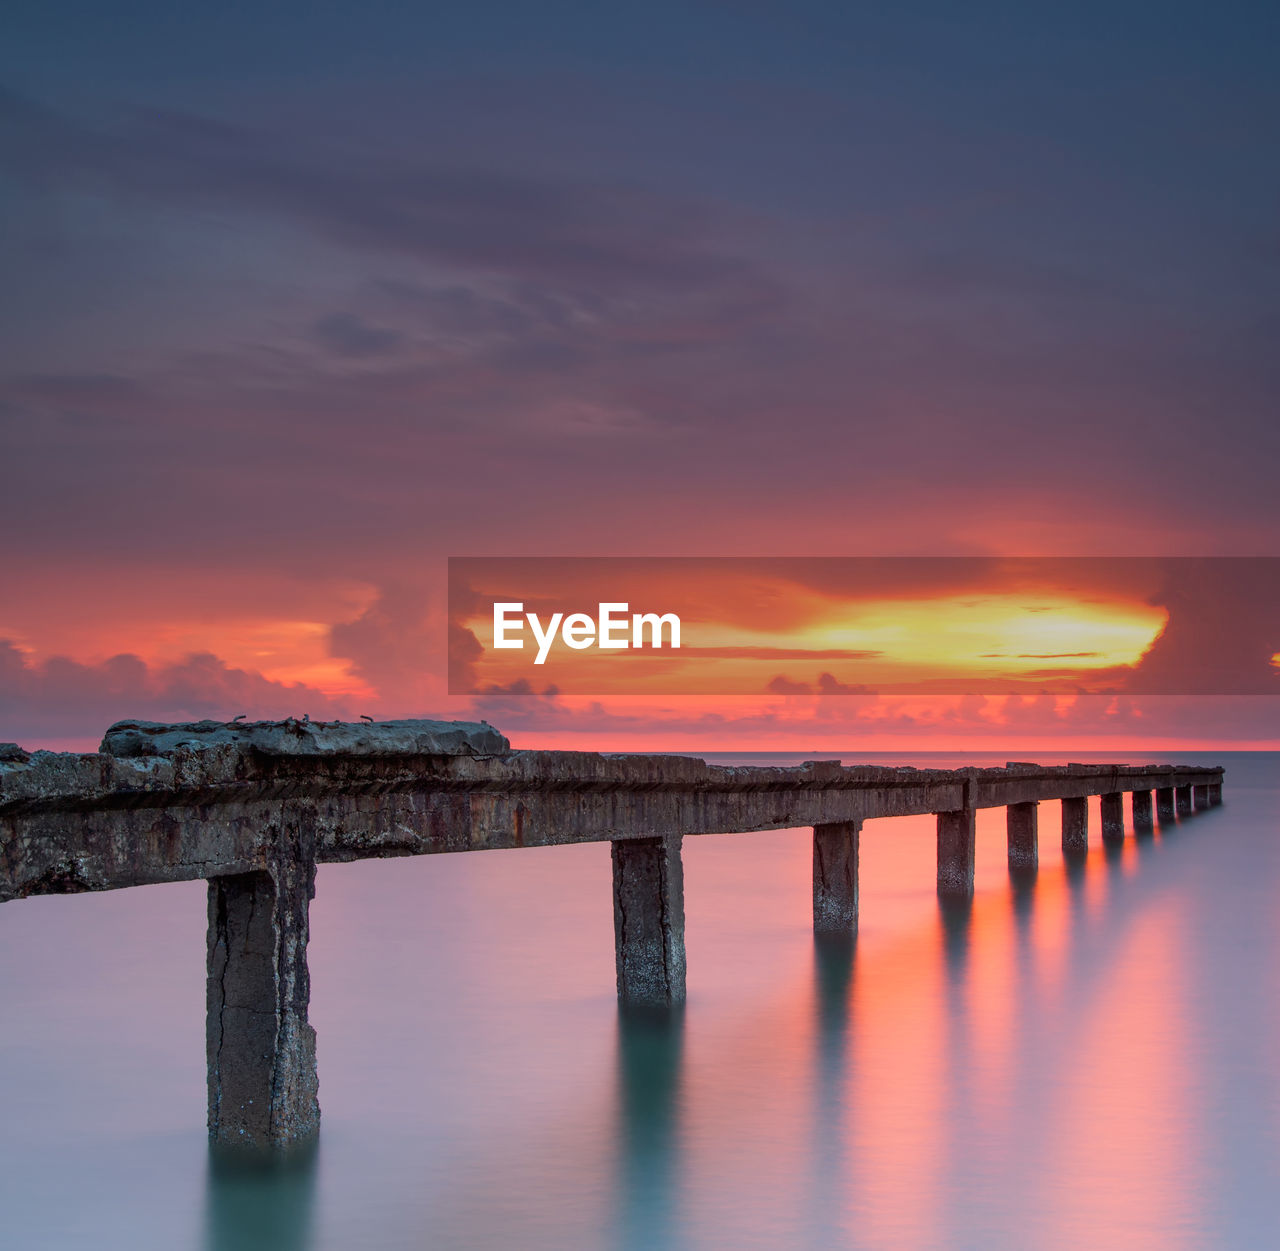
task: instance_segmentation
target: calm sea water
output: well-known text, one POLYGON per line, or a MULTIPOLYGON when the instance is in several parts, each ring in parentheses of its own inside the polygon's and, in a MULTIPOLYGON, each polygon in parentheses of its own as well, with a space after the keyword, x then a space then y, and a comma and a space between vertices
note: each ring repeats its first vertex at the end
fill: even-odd
MULTIPOLYGON (((1228 765, 1225 805, 1104 853, 1095 805, 1087 862, 1064 867, 1057 846, 1057 805, 1041 805, 1041 869, 1033 885, 1013 888, 1004 863, 1003 810, 979 813, 978 880, 972 908, 942 911, 934 892, 934 825, 929 817, 870 821, 862 837, 861 926, 855 947, 814 948, 808 830, 685 839, 689 1007, 666 1027, 623 1025, 615 1008, 609 854, 604 844, 322 867, 312 914, 313 1021, 318 1029, 323 1129, 317 1150, 274 1172, 242 1171, 210 1158, 204 1135, 204 884, 16 902, 0 907, 0 1240, 6 1248, 326 1251, 359 1248, 1251 1248, 1275 1245, 1280 1212, 1280 756, 1200 752, 1189 758, 1228 765)), ((1003 763, 988 756, 892 758, 923 764, 1003 763)))

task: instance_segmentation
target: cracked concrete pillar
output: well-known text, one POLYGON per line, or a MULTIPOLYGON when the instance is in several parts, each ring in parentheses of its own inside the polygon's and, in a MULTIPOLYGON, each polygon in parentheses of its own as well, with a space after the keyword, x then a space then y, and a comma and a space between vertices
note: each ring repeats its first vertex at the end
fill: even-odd
POLYGON ((309 903, 314 894, 315 838, 313 813, 297 808, 285 810, 264 870, 213 878, 208 881, 207 1015, 208 1125, 212 1141, 258 1148, 282 1147, 314 1136, 319 1124, 314 1031, 307 1019, 310 986, 306 957, 309 903))
POLYGON ((1210 806, 1210 788, 1208 784, 1202 784, 1193 786, 1193 806, 1196 811, 1204 810, 1210 806))
POLYGON ((972 807, 937 814, 937 891, 940 896, 972 896, 974 889, 974 869, 976 836, 975 811, 972 807))
POLYGON ((612 855, 617 985, 620 1004, 636 1007, 671 1007, 684 1003, 686 990, 683 884, 680 836, 613 840, 612 855))
POLYGON ((858 905, 858 862, 861 821, 852 821, 813 826, 813 920, 815 933, 849 933, 857 929, 858 905))
POLYGON ((1192 789, 1190 785, 1175 788, 1176 809, 1178 817, 1189 816, 1192 812, 1192 789))
POLYGON ((1150 833, 1154 830, 1153 814, 1152 791, 1134 791, 1132 795, 1132 814, 1135 833, 1150 833))
POLYGON ((1208 790, 1209 792, 1209 801, 1211 806, 1216 806, 1222 803, 1222 783, 1209 784, 1208 790))
POLYGON ((1088 841, 1088 800, 1084 797, 1062 799, 1062 849, 1064 853, 1087 853, 1088 841))
POLYGON ((1101 797, 1101 832, 1104 842, 1121 842, 1124 836, 1123 793, 1105 793, 1101 797))
POLYGON ((1172 822, 1175 817, 1175 801, 1173 788, 1160 788, 1155 791, 1156 798, 1157 816, 1161 822, 1172 822))
POLYGON ((1029 869, 1038 867, 1038 804, 1034 801, 1008 805, 1006 810, 1008 855, 1008 864, 1011 869, 1029 869))

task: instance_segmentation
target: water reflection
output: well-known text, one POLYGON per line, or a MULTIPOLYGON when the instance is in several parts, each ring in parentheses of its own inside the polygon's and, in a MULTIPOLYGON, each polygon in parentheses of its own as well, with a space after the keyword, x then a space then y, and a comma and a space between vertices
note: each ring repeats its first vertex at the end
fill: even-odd
POLYGON ((972 897, 940 896, 938 902, 943 944, 944 964, 952 990, 962 991, 966 973, 970 946, 974 904, 972 897))
POLYGON ((1039 877, 1038 866, 1025 867, 1010 867, 1009 872, 1009 897, 1011 912, 1013 949, 1011 955, 1016 971, 1016 978, 1013 993, 1023 997, 1029 995, 1034 976, 1035 960, 1034 925, 1039 877))
POLYGON ((1089 854, 1087 850, 1064 849, 1062 853, 1063 867, 1067 884, 1075 896, 1082 895, 1089 858, 1089 854))
POLYGON ((849 1198, 849 1073, 855 1062, 851 1050, 856 940, 855 934, 816 934, 814 940, 814 1073, 812 1081, 812 1146, 809 1163, 809 1195, 806 1208, 814 1214, 813 1246, 840 1246, 843 1232, 843 1213, 849 1198))
POLYGON ((676 1211, 682 1155, 680 1148, 680 1097, 685 1021, 684 1008, 658 1009, 620 1008, 617 1026, 618 1126, 618 1245, 624 1248, 670 1247, 676 1240, 676 1211))
POLYGON ((849 1017, 855 964, 856 934, 815 934, 814 943, 814 961, 815 999, 819 1069, 822 1076, 834 1076, 842 1067, 846 1053, 850 1022, 849 1017))
POLYGON ((212 1146, 209 1151, 206 1179, 204 1251, 308 1251, 312 1246, 312 1222, 319 1143, 315 1140, 286 1153, 250 1153, 212 1146))

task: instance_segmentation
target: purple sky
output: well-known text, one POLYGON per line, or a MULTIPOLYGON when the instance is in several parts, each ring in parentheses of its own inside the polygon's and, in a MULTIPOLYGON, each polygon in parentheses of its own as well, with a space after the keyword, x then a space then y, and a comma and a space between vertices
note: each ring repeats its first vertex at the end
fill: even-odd
POLYGON ((1274 554, 1280 534, 1277 500, 1278 20, 1274 6, 1106 3, 1040 11, 1021 5, 509 4, 183 7, 10 4, 0 27, 0 248, 4 321, 0 344, 0 497, 7 540, 0 593, 0 737, 83 736, 142 701, 164 716, 248 700, 284 713, 298 701, 280 681, 303 680, 314 707, 339 698, 332 670, 357 674, 372 708, 429 711, 443 686, 444 558, 460 554, 1274 554), (323 637, 247 647, 256 623, 304 622, 323 637), (59 654, 97 675, 53 682, 46 665, 59 654), (117 653, 137 655, 146 675, 100 667, 117 653))

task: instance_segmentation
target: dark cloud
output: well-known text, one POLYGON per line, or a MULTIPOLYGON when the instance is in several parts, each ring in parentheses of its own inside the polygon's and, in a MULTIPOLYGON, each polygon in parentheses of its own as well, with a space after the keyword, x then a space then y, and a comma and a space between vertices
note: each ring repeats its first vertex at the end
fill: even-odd
POLYGON ((1216 560, 1189 559, 1169 562, 1166 577, 1150 601, 1168 610, 1169 618, 1163 630, 1123 684, 1131 692, 1182 692, 1194 694, 1280 694, 1280 670, 1272 659, 1280 654, 1280 558, 1228 558, 1216 560))
MULTIPOLYGON (((139 320, 114 383, 72 358, 64 377, 98 380, 75 397, 13 379, 0 396, 0 417, 28 467, 5 500, 51 555, 73 540, 88 548, 148 527, 157 512, 183 510, 188 523, 152 534, 150 552, 251 548, 262 561, 300 559, 299 546, 318 545, 347 571, 403 563, 422 543, 506 545, 517 532, 544 550, 687 550, 691 532, 706 550, 991 551, 1016 543, 1068 551, 1158 548, 1262 550, 1279 533, 1268 467, 1280 445, 1262 336, 1237 333, 1244 311, 1216 306, 1203 334, 1122 308, 1109 319, 1051 295, 1057 323, 1033 316, 1037 283, 1096 258, 1030 265, 1017 283, 994 255, 991 299, 979 297, 985 245, 946 265, 945 299, 933 299, 915 278, 841 249, 857 224, 815 236, 830 255, 807 267, 778 259, 806 238, 811 219, 765 218, 754 234, 741 230, 729 197, 691 193, 692 177, 611 176, 497 158, 479 146, 469 167, 456 150, 333 143, 319 126, 288 134, 186 114, 100 112, 89 122, 9 96, 1 145, 20 191, 160 210, 212 232, 243 231, 246 257, 286 236, 328 252, 351 288, 258 330, 207 343, 193 311, 211 284, 194 245, 175 259, 198 269, 170 323, 188 326, 190 351, 147 355, 151 327, 139 320), (254 512, 223 508, 229 483, 243 481, 257 502, 254 512), (1253 342, 1256 359, 1235 360, 1239 344, 1253 342), (129 429, 93 428, 103 414, 129 429), (649 496, 661 482, 660 516, 649 496)), ((140 316, 129 288, 111 325, 140 316)), ((89 256, 109 245, 82 238, 89 256)))
POLYGON ((309 715, 316 719, 355 716, 347 705, 305 685, 276 682, 250 671, 234 668, 212 654, 198 652, 172 664, 150 665, 135 655, 121 654, 92 665, 58 656, 33 664, 10 641, 0 639, 0 739, 31 743, 52 739, 82 739, 102 732, 115 721, 129 717, 162 721, 210 719, 229 720, 243 713, 251 719, 309 715))
POLYGON ((184 204, 215 204, 280 215, 346 245, 518 277, 586 282, 598 291, 619 285, 696 290, 749 276, 752 266, 715 246, 716 220, 701 205, 624 186, 539 178, 497 170, 433 162, 428 153, 415 160, 351 150, 329 150, 314 136, 306 143, 199 115, 155 109, 88 124, 8 92, 0 96, 0 148, 13 174, 41 184, 96 189, 184 204))
POLYGON ((349 660, 351 671, 380 693, 382 699, 401 709, 420 709, 441 697, 441 676, 444 670, 445 618, 434 588, 410 571, 403 578, 382 584, 374 601, 355 620, 334 624, 330 630, 329 648, 331 655, 349 660))
POLYGON ((317 319, 312 326, 313 336, 322 347, 340 357, 365 358, 384 355, 402 343, 403 335, 388 327, 373 325, 356 313, 339 311, 317 319))
POLYGON ((451 692, 470 692, 476 688, 477 682, 475 664, 484 655, 484 648, 473 632, 451 619, 448 624, 448 687, 451 692))
POLYGON ((840 682, 832 673, 823 672, 819 675, 817 685, 818 693, 822 695, 875 695, 875 691, 865 685, 840 682))

